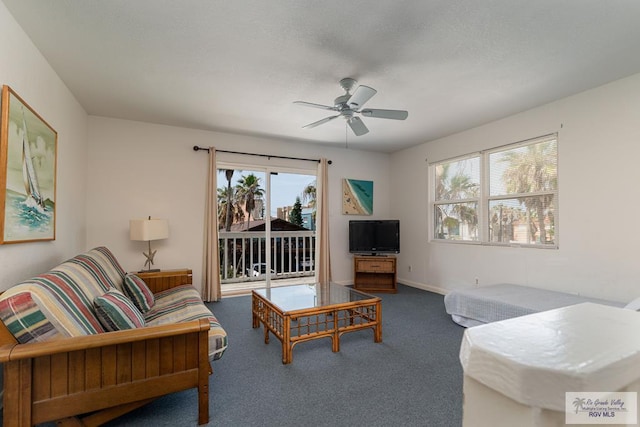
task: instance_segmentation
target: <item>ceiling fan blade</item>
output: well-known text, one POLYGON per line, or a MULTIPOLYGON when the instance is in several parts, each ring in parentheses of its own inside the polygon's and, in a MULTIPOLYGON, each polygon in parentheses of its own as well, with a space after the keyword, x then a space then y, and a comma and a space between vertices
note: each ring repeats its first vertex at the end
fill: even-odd
POLYGON ((307 125, 303 126, 303 128, 312 128, 328 122, 338 117, 340 117, 340 115, 336 115, 334 116, 330 116, 315 122, 311 123, 307 125))
POLYGON ((408 112, 403 110, 397 110, 375 109, 365 109, 359 112, 364 116, 367 117, 381 118, 399 120, 405 120, 408 116, 408 112))
POLYGON ((359 117, 351 117, 348 121, 348 123, 352 130, 356 136, 360 136, 365 134, 369 132, 368 128, 365 125, 359 117))
POLYGON ((347 103, 351 109, 357 110, 362 107, 370 98, 374 96, 377 92, 376 90, 368 86, 360 85, 349 99, 347 103))
POLYGON ((335 111, 339 110, 335 107, 318 104, 301 101, 295 101, 294 104, 304 106, 322 109, 335 111))

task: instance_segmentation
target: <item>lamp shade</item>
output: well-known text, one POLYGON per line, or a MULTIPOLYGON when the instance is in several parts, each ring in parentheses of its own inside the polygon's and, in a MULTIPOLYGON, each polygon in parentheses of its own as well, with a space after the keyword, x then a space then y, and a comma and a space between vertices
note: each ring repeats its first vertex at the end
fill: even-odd
POLYGON ((130 240, 141 241, 147 241, 165 239, 169 237, 168 220, 164 219, 149 218, 147 219, 134 219, 130 220, 130 240))

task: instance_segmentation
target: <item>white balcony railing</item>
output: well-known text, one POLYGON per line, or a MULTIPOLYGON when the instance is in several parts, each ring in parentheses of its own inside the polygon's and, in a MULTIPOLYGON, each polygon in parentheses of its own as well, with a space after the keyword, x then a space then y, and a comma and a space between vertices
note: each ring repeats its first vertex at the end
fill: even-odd
POLYGON ((315 272, 315 231, 272 231, 270 245, 266 244, 265 232, 227 232, 221 229, 219 236, 221 284, 234 283, 246 281, 264 281, 268 270, 271 275, 271 280, 305 276, 313 276, 315 272), (267 249, 271 252, 270 268, 267 270, 267 249))

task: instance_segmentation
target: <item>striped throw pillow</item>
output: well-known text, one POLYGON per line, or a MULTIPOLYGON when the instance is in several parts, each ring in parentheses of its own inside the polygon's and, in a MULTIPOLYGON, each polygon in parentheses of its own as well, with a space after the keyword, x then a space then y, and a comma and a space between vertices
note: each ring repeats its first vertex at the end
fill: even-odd
POLYGON ((97 317, 104 328, 108 331, 113 331, 138 328, 145 325, 144 317, 131 301, 123 294, 116 290, 112 290, 94 299, 94 305, 97 317))
POLYGON ((154 306, 155 302, 154 295, 143 280, 135 274, 128 273, 125 277, 123 284, 124 290, 126 294, 140 311, 143 314, 149 311, 154 306))
POLYGON ((33 299, 31 293, 27 292, 22 292, 0 301, 0 318, 19 343, 39 342, 48 340, 56 337, 59 333, 38 306, 33 299))

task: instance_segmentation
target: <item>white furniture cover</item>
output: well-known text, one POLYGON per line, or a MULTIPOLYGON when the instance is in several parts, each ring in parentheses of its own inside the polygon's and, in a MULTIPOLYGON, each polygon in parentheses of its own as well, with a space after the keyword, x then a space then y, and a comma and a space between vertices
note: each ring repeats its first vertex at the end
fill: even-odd
POLYGON ((460 359, 465 375, 517 402, 532 407, 565 412, 565 392, 620 391, 640 380, 640 314, 634 311, 592 303, 584 303, 470 328, 465 331, 460 352, 460 359))
POLYGON ((444 297, 446 312, 451 315, 453 320, 463 326, 468 327, 563 307, 586 302, 590 302, 619 307, 625 307, 624 303, 592 298, 560 292, 510 284, 494 285, 464 290, 452 291, 444 297))

